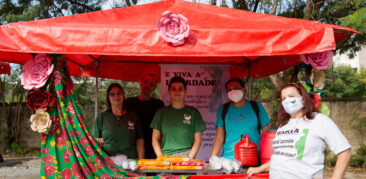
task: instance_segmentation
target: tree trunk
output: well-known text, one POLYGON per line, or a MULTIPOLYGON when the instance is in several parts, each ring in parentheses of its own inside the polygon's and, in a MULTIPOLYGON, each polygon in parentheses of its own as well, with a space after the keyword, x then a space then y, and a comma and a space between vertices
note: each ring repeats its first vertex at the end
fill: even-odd
POLYGON ((255 5, 253 9, 253 12, 256 12, 257 8, 258 8, 259 2, 261 0, 256 0, 255 5))
POLYGON ((274 0, 273 3, 273 5, 269 14, 271 15, 275 15, 278 4, 278 0, 274 0))
POLYGON ((129 0, 125 0, 127 5, 128 6, 132 6, 131 2, 129 0))
POLYGON ((325 1, 326 0, 307 0, 306 2, 306 6, 304 15, 304 19, 310 20, 314 20, 313 16, 316 11, 320 10, 320 8, 324 5, 325 1))
POLYGON ((216 7, 217 1, 218 0, 210 0, 210 4, 213 5, 215 5, 216 7))

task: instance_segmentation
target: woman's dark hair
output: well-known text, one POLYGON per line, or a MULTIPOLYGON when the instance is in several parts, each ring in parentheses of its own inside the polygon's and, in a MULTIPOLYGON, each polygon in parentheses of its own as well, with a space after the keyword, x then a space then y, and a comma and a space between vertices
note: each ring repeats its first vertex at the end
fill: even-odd
POLYGON ((228 84, 234 81, 238 82, 242 88, 245 88, 245 83, 243 82, 244 81, 239 78, 232 78, 226 82, 225 87, 226 89, 228 85, 228 84))
POLYGON ((106 103, 107 111, 113 112, 112 111, 111 106, 111 103, 109 99, 109 94, 112 89, 116 87, 117 88, 121 90, 123 94, 123 102, 122 106, 125 110, 125 95, 123 87, 118 83, 113 83, 111 84, 110 84, 107 90, 106 97, 106 103))
MULTIPOLYGON (((282 98, 281 94, 282 90, 289 87, 293 87, 297 89, 299 93, 302 97, 302 99, 304 102, 304 108, 303 108, 305 115, 308 120, 310 120, 314 119, 314 112, 318 112, 312 101, 311 97, 305 89, 300 83, 289 83, 282 86, 280 92, 280 99, 282 98)), ((285 111, 282 105, 282 102, 280 102, 278 114, 278 119, 280 123, 280 126, 283 126, 287 124, 290 119, 290 115, 285 111)))
POLYGON ((171 88, 172 83, 177 83, 175 82, 182 83, 183 84, 185 91, 186 89, 186 83, 184 79, 181 77, 175 76, 171 78, 168 86, 168 90, 172 89, 171 88))

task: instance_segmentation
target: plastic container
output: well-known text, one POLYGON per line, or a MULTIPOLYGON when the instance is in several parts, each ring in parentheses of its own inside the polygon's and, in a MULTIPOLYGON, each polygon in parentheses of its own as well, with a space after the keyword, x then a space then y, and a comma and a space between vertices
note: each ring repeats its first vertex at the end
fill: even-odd
POLYGON ((276 130, 270 130, 268 131, 263 133, 261 137, 260 146, 260 156, 261 162, 262 164, 266 163, 271 160, 270 159, 273 152, 272 144, 273 140, 274 139, 276 134, 276 130))
POLYGON ((235 145, 234 153, 235 151, 235 159, 241 162, 243 166, 256 166, 258 162, 258 152, 256 144, 253 142, 249 141, 249 136, 247 135, 242 135, 242 136, 241 140, 235 145))

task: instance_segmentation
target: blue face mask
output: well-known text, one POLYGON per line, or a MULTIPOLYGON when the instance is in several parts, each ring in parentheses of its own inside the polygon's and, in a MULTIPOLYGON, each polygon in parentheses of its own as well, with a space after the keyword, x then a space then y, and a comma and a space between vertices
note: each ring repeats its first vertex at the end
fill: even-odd
POLYGON ((285 111, 287 112, 285 113, 291 114, 295 113, 302 109, 305 106, 301 103, 302 97, 287 97, 286 99, 282 101, 282 106, 283 106, 285 111))

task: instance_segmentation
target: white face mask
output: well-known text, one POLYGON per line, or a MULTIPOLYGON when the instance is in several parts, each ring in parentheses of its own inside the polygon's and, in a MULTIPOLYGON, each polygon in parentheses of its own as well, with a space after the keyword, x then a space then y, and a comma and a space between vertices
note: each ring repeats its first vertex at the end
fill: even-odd
POLYGON ((283 106, 285 111, 289 114, 292 114, 297 112, 303 108, 305 106, 301 103, 302 97, 287 97, 286 99, 282 101, 282 106, 283 106))
POLYGON ((228 97, 231 101, 235 102, 239 102, 242 98, 244 94, 243 94, 242 90, 230 90, 232 91, 228 92, 228 97))

